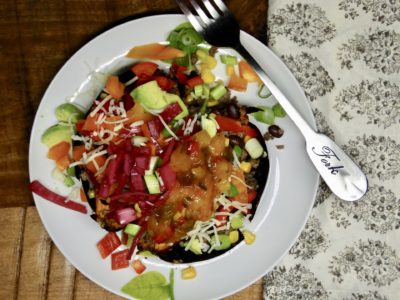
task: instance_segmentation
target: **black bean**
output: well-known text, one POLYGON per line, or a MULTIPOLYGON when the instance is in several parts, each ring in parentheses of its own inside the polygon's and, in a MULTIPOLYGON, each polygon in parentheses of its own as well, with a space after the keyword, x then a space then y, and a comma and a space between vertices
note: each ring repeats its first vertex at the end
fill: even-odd
POLYGON ((271 125, 270 127, 269 125, 268 131, 272 136, 278 138, 282 137, 282 136, 284 133, 283 128, 282 130, 279 126, 275 125, 271 125))
POLYGON ((240 137, 236 135, 230 135, 229 138, 230 142, 234 145, 239 145, 237 146, 243 147, 244 143, 243 139, 240 137))
POLYGON ((240 113, 239 108, 235 105, 231 103, 227 106, 227 110, 228 116, 234 119, 239 119, 240 115, 240 113))

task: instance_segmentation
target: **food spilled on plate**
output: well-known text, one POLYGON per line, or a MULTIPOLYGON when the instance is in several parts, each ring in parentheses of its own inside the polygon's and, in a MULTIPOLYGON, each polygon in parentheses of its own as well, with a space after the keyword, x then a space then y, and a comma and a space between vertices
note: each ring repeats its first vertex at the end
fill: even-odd
MULTIPOLYGON (((172 30, 165 44, 149 44, 132 48, 126 55, 132 59, 132 65, 116 74, 109 74, 103 90, 94 100, 89 110, 85 112, 76 104, 64 103, 54 111, 59 123, 43 132, 42 142, 48 146, 48 158, 56 162, 52 176, 72 189, 68 197, 61 196, 49 190, 36 180, 31 183, 31 190, 42 197, 67 208, 87 214, 87 207, 81 202, 87 202, 92 210, 91 217, 106 231, 103 239, 98 242, 97 247, 102 258, 110 256, 113 270, 132 266, 139 275, 147 269, 140 259, 131 260, 134 254, 153 255, 171 263, 191 263, 215 257, 231 249, 242 241, 250 245, 257 237, 245 228, 254 215, 267 179, 269 165, 265 139, 282 137, 283 130, 273 123, 276 117, 284 117, 285 113, 279 105, 254 107, 240 105, 240 96, 232 96, 231 91, 245 92, 248 84, 260 84, 259 97, 267 97, 257 75, 246 62, 235 56, 218 53, 218 49, 205 45, 203 39, 187 22, 172 30), (219 64, 225 65, 228 84, 214 75, 213 70, 219 64), (271 125, 264 135, 249 120, 249 113, 258 121, 271 125)), ((182 278, 189 279, 195 277, 195 269, 183 269, 182 278)))

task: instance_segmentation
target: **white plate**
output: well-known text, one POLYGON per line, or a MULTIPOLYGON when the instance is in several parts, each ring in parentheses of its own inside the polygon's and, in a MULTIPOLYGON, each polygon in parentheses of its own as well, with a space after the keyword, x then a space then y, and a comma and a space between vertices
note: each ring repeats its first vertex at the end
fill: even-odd
MULTIPOLYGON (((285 131, 284 137, 267 143, 270 160, 270 171, 267 184, 255 216, 248 228, 256 233, 256 241, 251 247, 243 243, 227 253, 212 260, 194 264, 197 271, 197 277, 192 280, 181 280, 179 271, 184 265, 177 265, 175 275, 175 299, 211 299, 224 297, 247 286, 272 269, 288 251, 300 233, 309 215, 316 193, 318 177, 306 154, 304 140, 289 118, 278 119, 278 123, 285 131), (280 150, 276 149, 276 144, 284 144, 284 149, 280 150)), ((122 66, 133 62, 122 57, 132 46, 155 42, 164 41, 172 28, 187 20, 181 15, 160 15, 135 20, 116 27, 98 36, 83 47, 62 67, 49 86, 40 104, 32 129, 29 158, 30 180, 37 179, 51 189, 66 194, 67 190, 53 179, 50 174, 55 164, 46 158, 47 148, 40 142, 40 138, 45 129, 56 123, 54 108, 65 101, 73 101, 87 107, 101 86, 102 73, 113 72, 122 66)), ((46 229, 54 242, 67 259, 82 273, 97 284, 116 294, 126 297, 120 290, 123 285, 136 275, 131 268, 111 272, 110 259, 102 260, 95 245, 106 233, 87 215, 80 214, 55 205, 34 195, 36 206, 46 229)), ((260 62, 270 76, 283 91, 311 125, 315 127, 314 119, 308 101, 298 83, 288 69, 268 48, 248 34, 242 33, 243 42, 260 62)), ((257 100, 255 85, 244 94, 239 95, 239 101, 270 105, 274 100, 257 100)), ((170 264, 155 259, 145 262, 149 270, 158 270, 168 276, 170 264)))

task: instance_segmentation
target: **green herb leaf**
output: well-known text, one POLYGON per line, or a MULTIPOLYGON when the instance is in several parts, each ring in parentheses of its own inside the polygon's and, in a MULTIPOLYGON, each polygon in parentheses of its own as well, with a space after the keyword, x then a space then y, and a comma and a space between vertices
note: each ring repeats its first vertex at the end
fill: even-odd
POLYGON ((263 84, 262 84, 259 89, 258 92, 258 96, 261 98, 265 99, 271 96, 271 94, 267 87, 263 84))
POLYGON ((169 297, 169 286, 165 277, 163 274, 157 271, 149 271, 134 278, 122 287, 121 291, 127 294, 132 297, 143 300, 167 300, 169 297))

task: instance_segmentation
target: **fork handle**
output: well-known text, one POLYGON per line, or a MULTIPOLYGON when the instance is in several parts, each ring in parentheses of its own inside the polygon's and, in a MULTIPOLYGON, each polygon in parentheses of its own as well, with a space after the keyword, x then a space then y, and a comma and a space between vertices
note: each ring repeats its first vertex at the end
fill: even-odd
POLYGON ((259 64, 243 45, 239 44, 235 48, 247 61, 252 66, 263 82, 304 136, 306 143, 306 151, 312 162, 333 193, 343 200, 352 201, 360 199, 366 192, 368 188, 368 184, 366 176, 361 170, 343 150, 332 140, 327 136, 315 132, 286 97, 275 84, 266 74, 259 64))

